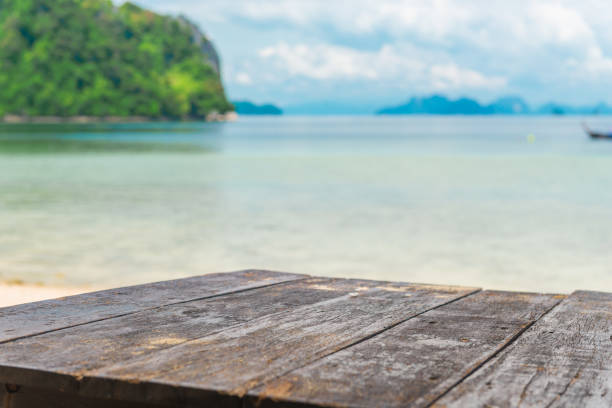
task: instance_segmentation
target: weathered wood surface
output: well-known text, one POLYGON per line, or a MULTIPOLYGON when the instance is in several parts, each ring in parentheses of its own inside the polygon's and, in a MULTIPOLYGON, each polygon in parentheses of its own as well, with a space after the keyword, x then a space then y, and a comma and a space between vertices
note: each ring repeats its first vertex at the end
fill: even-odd
POLYGON ((500 350, 527 327, 560 301, 558 296, 486 291, 470 296, 415 317, 375 337, 322 359, 312 364, 289 373, 250 392, 249 406, 257 407, 275 406, 278 401, 291 402, 293 406, 333 405, 363 407, 425 407, 500 350))
MULTIPOLYGON (((289 312, 261 318, 211 336, 156 353, 153 357, 98 371, 103 375, 124 378, 133 378, 214 391, 214 397, 210 402, 223 403, 223 396, 241 397, 250 389, 265 381, 302 366, 363 340, 431 309, 473 293, 476 289, 451 287, 421 286, 382 283, 373 287, 359 284, 353 293, 309 306, 299 307, 289 312)), ((201 395, 193 404, 205 402, 201 395)))
POLYGON ((101 291, 52 300, 25 304, 11 307, 0 308, 0 343, 19 338, 47 332, 63 328, 123 315, 151 308, 215 296, 298 279, 305 279, 306 275, 302 275, 256 270, 250 270, 232 273, 220 273, 155 283, 101 291))
MULTIPOLYGON (((66 379, 73 377, 80 378, 93 374, 97 370, 117 364, 123 365, 132 359, 138 359, 163 349, 171 347, 246 323, 256 318, 289 311, 299 306, 314 304, 354 293, 356 288, 372 290, 380 286, 381 282, 322 278, 309 278, 239 293, 151 309, 111 319, 90 323, 86 327, 78 326, 13 341, 0 346, 0 381, 8 381, 10 377, 15 378, 15 367, 23 367, 26 376, 32 378, 40 371, 48 371, 71 375, 57 377, 57 383, 53 385, 53 378, 44 373, 46 383, 61 388, 66 388, 66 379)), ((26 384, 36 385, 34 381, 28 380, 26 384)))
POLYGON ((503 407, 607 407, 612 405, 612 294, 577 292, 565 300, 564 296, 490 291, 466 288, 310 277, 299 275, 249 271, 140 286, 27 305, 0 309, 0 329, 19 329, 0 338, 0 383, 20 384, 20 391, 10 395, 0 389, 1 408, 131 406, 137 408, 173 406, 286 407, 326 406, 503 407))
POLYGON ((522 407, 612 407, 612 294, 580 291, 574 293, 551 312, 538 321, 514 343, 483 367, 452 390, 436 403, 436 407, 465 407, 469 406, 522 407))
MULTIPOLYGON (((36 337, 8 343, 0 347, 0 377, 4 382, 12 378, 15 382, 27 385, 47 384, 83 396, 101 398, 105 397, 143 402, 175 403, 179 401, 182 406, 208 404, 239 405, 240 398, 250 389, 285 372, 307 364, 431 309, 473 293, 477 289, 361 281, 352 281, 351 292, 309 305, 293 307, 289 310, 260 317, 209 335, 127 360, 109 364, 86 372, 82 370, 93 359, 90 353, 82 355, 84 361, 78 362, 82 348, 76 349, 78 357, 72 357, 69 365, 62 365, 61 360, 68 357, 73 347, 69 342, 59 341, 55 344, 44 341, 35 344, 36 337), (59 365, 45 370, 47 356, 59 365), (61 348, 69 348, 57 360, 52 355, 61 348)), ((331 284, 319 284, 319 288, 336 291, 331 284)), ((191 302, 182 306, 193 306, 191 302)))

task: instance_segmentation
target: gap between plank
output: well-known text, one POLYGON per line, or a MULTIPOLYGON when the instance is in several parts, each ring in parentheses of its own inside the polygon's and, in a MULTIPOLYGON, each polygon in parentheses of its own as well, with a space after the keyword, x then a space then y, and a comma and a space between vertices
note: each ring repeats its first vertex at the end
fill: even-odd
MULTIPOLYGON (((177 343, 171 344, 165 347, 160 347, 155 350, 155 352, 159 352, 165 350, 180 346, 186 343, 199 340, 207 337, 216 335, 223 332, 240 326, 261 318, 275 315, 285 313, 287 313, 283 311, 274 312, 242 321, 232 325, 221 328, 217 330, 198 337, 189 338, 177 343)), ((277 285, 281 284, 290 283, 302 280, 301 278, 296 280, 290 281, 277 283, 269 286, 277 285)), ((331 282, 343 280, 345 278, 324 278, 331 282)), ((84 377, 95 378, 95 374, 89 374, 84 377)), ((304 305, 288 305, 294 307, 299 307, 304 305)), ((167 306, 172 306, 184 302, 180 302, 167 306)), ((114 364, 105 368, 113 367, 118 364, 114 364)), ((314 277, 307 277, 306 279, 316 278, 314 277)), ((0 408, 4 408, 1 405, 0 408)), ((317 302, 316 304, 321 302, 317 302)))
MULTIPOLYGON (((204 334, 204 335, 187 339, 179 343, 169 345, 166 347, 161 347, 155 350, 156 353, 164 350, 168 350, 189 343, 201 340, 201 339, 219 334, 231 329, 247 324, 252 321, 264 318, 268 318, 275 315, 290 314, 291 310, 279 311, 248 319, 230 326, 221 328, 213 332, 204 334)), ((330 354, 332 354, 371 338, 406 321, 429 311, 448 304, 476 293, 483 289, 477 289, 473 291, 439 305, 433 307, 389 326, 356 341, 350 344, 305 364, 287 371, 289 372, 298 369, 330 354)), ((346 278, 330 278, 311 276, 307 275, 304 279, 300 279, 276 284, 275 285, 310 279, 325 279, 328 283, 351 280, 346 278)), ((319 301, 315 303, 304 305, 298 305, 290 304, 289 306, 293 308, 298 307, 312 307, 312 306, 346 297, 348 295, 344 295, 339 297, 319 301)), ((254 387, 250 387, 244 391, 244 396, 252 389, 260 385, 258 382, 254 387)), ((96 378, 96 373, 95 372, 85 375, 85 377, 96 378)), ((109 368, 115 367, 118 363, 105 368, 109 368)), ((283 373, 273 378, 277 378, 287 373, 283 373)), ((177 302, 181 304, 186 302, 177 302)))
POLYGON ((542 314, 536 319, 530 322, 495 351, 488 357, 474 367, 465 375, 456 382, 451 385, 433 400, 424 407, 426 408, 430 408, 438 401, 452 390, 463 382, 475 373, 486 364, 497 356, 512 344, 536 323, 563 302, 566 299, 562 299, 556 303, 542 314))
POLYGON ((377 331, 351 343, 341 347, 300 366, 292 368, 270 379, 258 383, 247 389, 242 397, 242 407, 247 408, 248 392, 265 384, 265 382, 273 381, 289 374, 294 371, 310 365, 322 359, 346 349, 350 348, 381 334, 402 324, 427 312, 434 310, 470 296, 471 296, 483 290, 481 289, 477 289, 473 291, 443 303, 435 306, 394 323, 389 326, 377 331))
POLYGON ((33 337, 58 331, 86 325, 89 324, 113 319, 151 310, 197 301, 215 298, 264 288, 296 282, 312 278, 311 276, 307 275, 302 278, 268 284, 260 286, 246 288, 228 292, 224 292, 202 297, 170 303, 119 314, 107 317, 92 320, 85 322, 48 330, 0 341, 0 345, 15 341, 33 337))

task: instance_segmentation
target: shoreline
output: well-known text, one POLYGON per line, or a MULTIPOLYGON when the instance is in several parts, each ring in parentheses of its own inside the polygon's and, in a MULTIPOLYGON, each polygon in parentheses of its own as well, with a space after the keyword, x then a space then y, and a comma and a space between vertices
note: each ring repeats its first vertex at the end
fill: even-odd
POLYGON ((115 124, 128 123, 139 123, 174 122, 178 121, 185 122, 191 121, 206 122, 232 122, 238 120, 238 114, 233 111, 223 113, 211 112, 204 118, 186 118, 180 119, 165 117, 155 118, 143 116, 90 116, 82 115, 62 117, 60 116, 32 116, 8 114, 0 117, 0 123, 7 124, 82 124, 111 123, 115 124))
POLYGON ((75 295, 88 292, 95 291, 95 288, 87 287, 53 286, 4 282, 0 282, 0 307, 4 307, 45 300, 58 298, 75 295))

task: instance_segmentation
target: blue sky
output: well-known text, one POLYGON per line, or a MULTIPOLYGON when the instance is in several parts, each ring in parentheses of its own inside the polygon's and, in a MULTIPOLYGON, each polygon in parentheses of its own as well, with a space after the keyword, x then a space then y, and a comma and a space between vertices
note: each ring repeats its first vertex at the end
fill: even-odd
POLYGON ((506 95, 519 95, 535 105, 551 101, 574 104, 589 104, 600 101, 612 103, 612 33, 607 2, 586 0, 571 2, 567 1, 381 0, 256 0, 162 0, 137 0, 136 4, 167 14, 183 14, 196 22, 215 44, 222 57, 224 82, 230 98, 275 103, 283 106, 318 105, 322 102, 356 111, 370 111, 382 106, 397 104, 414 95, 441 93, 451 96, 472 96, 484 102, 506 95))

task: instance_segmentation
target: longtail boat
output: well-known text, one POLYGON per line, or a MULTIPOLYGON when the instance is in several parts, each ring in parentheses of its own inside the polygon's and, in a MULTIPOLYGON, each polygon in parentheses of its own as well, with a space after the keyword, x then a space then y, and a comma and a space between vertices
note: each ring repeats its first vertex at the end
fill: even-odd
POLYGON ((593 139, 612 139, 612 132, 600 132, 591 130, 583 121, 582 126, 586 133, 593 139))

